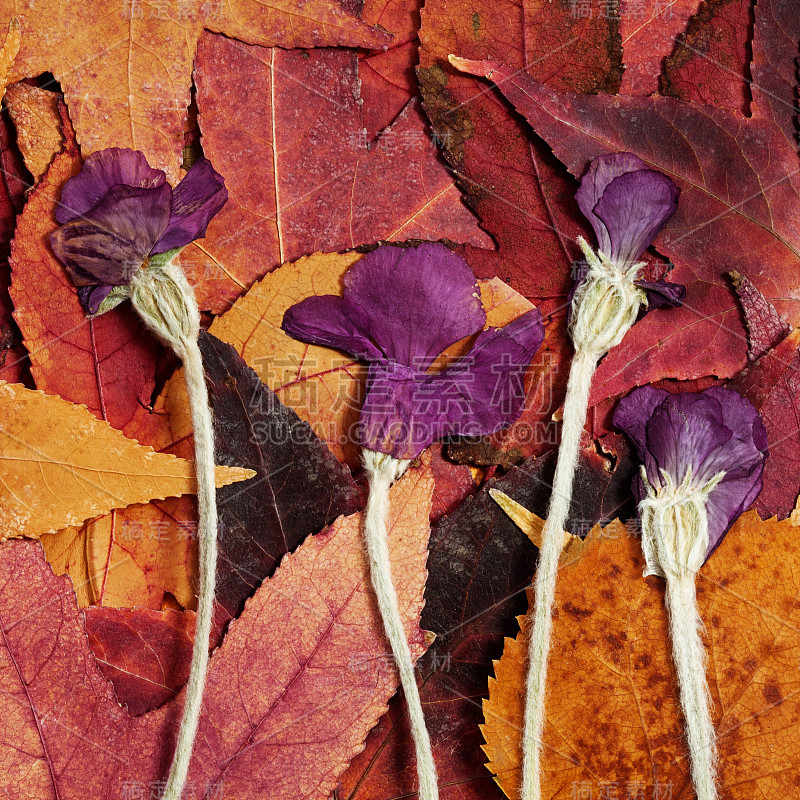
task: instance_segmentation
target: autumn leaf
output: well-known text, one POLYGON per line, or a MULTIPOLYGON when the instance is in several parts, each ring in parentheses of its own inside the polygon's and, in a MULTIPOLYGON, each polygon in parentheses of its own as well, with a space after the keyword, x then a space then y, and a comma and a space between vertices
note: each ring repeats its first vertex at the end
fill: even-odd
POLYGON ((21 40, 21 26, 17 17, 12 16, 9 20, 6 27, 7 31, 3 45, 0 49, 0 100, 2 100, 7 86, 9 82, 9 77, 15 60, 19 52, 21 40))
POLYGON ((729 377, 743 368, 745 339, 737 309, 722 271, 734 270, 744 273, 790 323, 800 322, 800 306, 795 299, 800 258, 800 230, 791 209, 800 207, 800 172, 795 151, 772 122, 666 98, 617 98, 610 105, 605 98, 557 93, 508 67, 486 62, 458 62, 469 71, 493 76, 504 92, 575 175, 580 175, 590 159, 602 153, 626 150, 637 154, 650 166, 671 176, 682 189, 678 210, 654 244, 677 264, 670 280, 687 285, 687 296, 682 309, 656 310, 646 316, 602 362, 593 385, 592 398, 612 397, 633 386, 666 377, 689 379, 707 375, 729 377), (709 141, 715 141, 713 154, 706 145, 709 141))
MULTIPOLYGON (((134 503, 196 492, 193 463, 169 455, 160 454, 125 437, 119 432, 93 417, 85 408, 19 385, 1 383, 0 389, 0 488, 0 537, 36 537, 134 503)), ((216 480, 218 487, 251 478, 254 471, 233 467, 217 467, 216 480)))
POLYGON ((362 117, 369 141, 373 141, 380 131, 390 126, 399 115, 411 98, 417 95, 415 68, 418 62, 418 33, 422 0, 365 0, 361 13, 362 20, 368 24, 382 27, 393 32, 394 37, 388 49, 359 53, 359 75, 361 87, 361 96, 364 102, 362 117))
POLYGON ((375 145, 368 147, 359 98, 358 58, 355 52, 338 49, 304 51, 249 47, 221 36, 205 34, 199 44, 195 75, 204 153, 224 176, 231 198, 210 228, 205 239, 185 249, 183 263, 195 287, 201 307, 219 314, 247 287, 280 264, 320 250, 344 250, 381 240, 448 239, 491 247, 491 242, 464 204, 452 177, 437 158, 417 102, 411 102, 375 145))
POLYGON ((745 115, 750 113, 751 88, 745 74, 749 69, 749 53, 752 43, 752 4, 750 0, 703 0, 694 16, 689 20, 685 34, 678 38, 674 51, 665 60, 659 93, 679 99, 727 109, 745 115))
MULTIPOLYGON (((554 458, 531 459, 499 480, 491 480, 433 528, 431 535, 428 584, 422 626, 436 633, 436 640, 419 665, 423 682, 420 689, 427 725, 433 744, 442 796, 462 800, 493 800, 502 796, 485 768, 480 736, 481 706, 494 660, 501 656, 504 638, 516 634, 515 616, 526 609, 525 591, 532 577, 537 551, 489 495, 497 488, 544 515, 548 503, 554 458)), ((369 736, 366 748, 352 763, 340 782, 336 800, 367 800, 402 797, 415 791, 415 776, 408 766, 413 763, 413 749, 403 698, 395 698, 387 715, 369 736)), ((630 472, 610 473, 599 457, 584 454, 579 464, 569 526, 582 533, 612 512, 630 510, 630 472)))
MULTIPOLYGON (((344 46, 385 47, 392 37, 371 27, 346 12, 333 0, 312 0, 303 4, 294 0, 277 0, 269 5, 253 0, 195 3, 179 8, 109 0, 73 2, 67 15, 54 0, 44 0, 17 13, 24 32, 19 54, 9 76, 13 81, 50 71, 62 87, 84 156, 108 146, 126 146, 143 151, 151 165, 164 169, 173 183, 177 179, 183 144, 183 127, 190 99, 192 64, 201 30, 208 27, 231 37, 261 45, 288 47, 344 46)), ((0 17, 0 26, 5 27, 12 12, 8 7, 0 17)))
POLYGON ((752 47, 752 116, 774 121, 782 131, 790 147, 797 150, 798 144, 798 117, 799 113, 797 62, 800 37, 800 20, 795 5, 789 0, 759 0, 755 14, 752 47))
POLYGON ((618 11, 619 29, 622 41, 623 61, 625 66, 620 87, 620 94, 637 95, 651 95, 659 90, 663 59, 672 52, 676 37, 684 31, 688 22, 697 9, 697 0, 677 0, 668 4, 652 3, 643 4, 632 0, 620 0, 618 11))
POLYGON ((17 133, 17 145, 28 169, 37 183, 47 170, 55 155, 61 151, 64 139, 61 128, 62 118, 59 108, 59 94, 46 90, 22 81, 7 87, 5 102, 17 133))
POLYGON ((760 515, 765 518, 777 515, 780 520, 786 518, 793 511, 800 489, 800 474, 797 467, 800 462, 800 429, 798 429, 800 386, 800 330, 795 330, 774 348, 764 355, 749 369, 727 385, 751 401, 760 414, 766 428, 770 454, 764 465, 763 486, 755 505, 760 515))
POLYGON ((772 304, 768 302, 747 277, 734 271, 730 273, 731 281, 741 305, 748 337, 748 362, 754 362, 782 341, 792 329, 781 317, 772 304))
POLYGON ((105 608, 95 606, 85 609, 85 624, 89 645, 101 673, 113 683, 115 695, 133 717, 159 707, 173 698, 188 679, 194 637, 195 615, 192 611, 105 608))
MULTIPOLYGON (((306 537, 321 530, 342 515, 351 514, 361 508, 359 493, 349 471, 314 434, 309 425, 281 403, 229 345, 202 331, 199 340, 214 415, 215 457, 219 462, 242 465, 252 469, 256 476, 246 484, 217 492, 220 534, 218 545, 219 559, 215 597, 218 607, 230 618, 238 617, 247 599, 272 572, 286 553, 294 551, 306 537)), ((192 434, 183 374, 179 373, 167 384, 164 400, 175 436, 182 437, 192 434)))
MULTIPOLYGON (((568 799, 578 790, 599 792, 603 786, 638 786, 650 798, 658 785, 674 797, 692 797, 676 676, 673 670, 662 579, 642 577, 644 565, 639 538, 618 522, 591 532, 579 561, 562 567, 556 598, 543 757, 543 796, 568 799)), ((800 715, 796 661, 800 654, 798 632, 798 552, 796 530, 790 522, 762 521, 753 510, 739 519, 697 577, 698 602, 709 660, 706 670, 720 750, 719 787, 724 800, 747 800, 756 796, 791 796, 797 789, 797 768, 794 738, 800 715)), ((525 617, 519 618, 524 630, 507 644, 490 683, 490 699, 484 704, 486 751, 492 771, 508 797, 516 797, 519 773, 525 653, 525 617)))
MULTIPOLYGON (((368 574, 360 514, 340 519, 323 533, 307 540, 256 593, 211 659, 199 732, 188 781, 200 791, 224 785, 225 795, 239 799, 272 798, 327 800, 335 781, 384 710, 399 682, 382 629, 368 574)), ((158 710, 134 719, 118 704, 110 684, 98 670, 87 643, 82 617, 66 579, 53 577, 36 542, 7 542, 0 547, 0 568, 7 577, 0 588, 0 617, 3 658, 15 666, 0 677, 5 725, 0 744, 6 779, 16 785, 19 800, 40 800, 44 797, 115 797, 127 786, 148 791, 166 776, 183 695, 158 710)), ((420 625, 432 480, 425 466, 413 468, 393 489, 389 530, 392 564, 403 617, 415 659, 425 649, 420 625)))

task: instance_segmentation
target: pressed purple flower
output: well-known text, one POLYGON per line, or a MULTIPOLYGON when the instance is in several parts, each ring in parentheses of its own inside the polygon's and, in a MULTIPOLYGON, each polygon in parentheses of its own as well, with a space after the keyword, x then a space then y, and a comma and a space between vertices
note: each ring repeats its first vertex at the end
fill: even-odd
POLYGON ((51 247, 77 286, 82 304, 89 313, 95 313, 114 287, 128 284, 136 272, 153 256, 183 247, 204 235, 209 222, 227 201, 227 192, 222 178, 204 158, 197 161, 174 189, 167 183, 164 171, 151 168, 142 152, 110 147, 89 156, 80 172, 65 184, 55 218, 61 225, 51 235, 51 247))
MULTIPOLYGON (((583 178, 575 196, 581 210, 591 224, 597 237, 600 254, 625 272, 639 262, 640 257, 676 210, 680 190, 668 176, 647 167, 643 161, 631 153, 615 153, 594 158, 583 178)), ((673 306, 680 305, 685 295, 685 287, 665 281, 637 281, 636 285, 647 293, 648 310, 666 305, 673 306)), ((576 276, 576 285, 583 281, 585 270, 576 276)))
POLYGON ((643 474, 634 481, 634 492, 640 502, 650 493, 665 489, 668 484, 697 490, 713 483, 706 500, 708 523, 708 543, 706 558, 713 552, 735 520, 753 503, 761 489, 764 460, 768 453, 766 431, 758 412, 748 400, 727 389, 714 387, 699 393, 674 394, 648 386, 635 390, 620 402, 613 418, 614 424, 625 431, 633 442, 644 468, 643 474))
POLYGON ((441 244, 423 244, 416 248, 380 247, 360 260, 345 275, 343 296, 312 297, 288 309, 282 325, 285 331, 299 340, 340 349, 370 363, 366 397, 360 417, 360 440, 364 447, 403 459, 413 458, 437 438, 458 434, 480 435, 497 431, 518 417, 524 398, 523 375, 544 337, 540 313, 532 310, 501 329, 490 328, 479 334, 471 351, 439 374, 426 372, 438 355, 451 345, 481 330, 486 322, 474 276, 464 261, 441 244))

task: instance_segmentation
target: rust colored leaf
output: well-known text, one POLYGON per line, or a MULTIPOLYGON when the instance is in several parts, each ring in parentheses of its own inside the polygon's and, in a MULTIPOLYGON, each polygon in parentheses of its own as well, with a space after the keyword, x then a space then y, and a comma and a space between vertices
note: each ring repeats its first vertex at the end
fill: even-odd
POLYGON ((733 380, 728 386, 749 399, 760 413, 765 424, 770 452, 764 471, 764 485, 755 506, 761 516, 765 518, 777 515, 780 520, 787 517, 794 509, 800 488, 800 430, 798 426, 800 415, 800 332, 795 330, 777 346, 764 355, 744 373, 733 380))
POLYGON ((730 277, 743 311, 748 335, 748 361, 754 362, 771 349, 779 344, 790 332, 791 328, 781 317, 772 304, 768 302, 748 278, 737 272, 731 272, 730 277))
POLYGON ((417 92, 417 84, 414 72, 418 62, 419 43, 417 37, 420 25, 421 0, 365 0, 361 16, 366 23, 376 26, 381 26, 394 33, 394 38, 386 51, 372 51, 359 55, 359 75, 361 87, 361 96, 364 102, 362 119, 370 142, 376 138, 380 131, 390 126, 417 92))
POLYGON ((92 607, 85 610, 85 625, 89 644, 101 673, 113 683, 117 699, 135 717, 162 705, 173 698, 187 680, 190 666, 194 636, 195 616, 194 612, 158 611, 146 609, 121 609, 92 607))
MULTIPOLYGON (((64 92, 84 156, 108 146, 126 146, 143 151, 152 165, 164 169, 173 182, 177 179, 183 145, 183 127, 189 106, 192 65, 198 40, 203 28, 211 28, 234 38, 260 45, 291 47, 344 46, 385 47, 392 37, 371 27, 345 12, 335 0, 277 0, 268 5, 256 0, 193 4, 181 10, 176 7, 153 9, 146 5, 108 0, 75 2, 66 15, 55 0, 46 0, 18 11, 24 34, 20 51, 10 75, 13 81, 51 71, 64 92)), ((0 26, 5 27, 13 10, 8 6, 0 16, 0 26)))
POLYGON ((50 249, 48 236, 57 226, 54 214, 63 183, 79 170, 81 161, 74 144, 68 142, 65 151, 58 156, 28 201, 18 221, 11 254, 12 276, 11 296, 14 303, 14 317, 22 333, 31 361, 31 370, 38 389, 86 406, 94 414, 131 438, 157 447, 157 433, 164 421, 145 412, 155 388, 156 365, 163 348, 145 328, 128 303, 96 319, 87 319, 77 298, 76 289, 50 249))
POLYGON ((624 69, 619 93, 634 95, 649 95, 658 91, 663 59, 672 52, 676 36, 685 30, 688 21, 697 10, 697 0, 679 0, 665 4, 654 2, 642 3, 635 0, 619 0, 619 25, 622 41, 624 69))
POLYGON ((725 109, 741 114, 750 115, 751 87, 749 81, 749 53, 751 41, 753 10, 751 0, 703 0, 694 16, 690 19, 685 32, 678 39, 674 51, 665 61, 661 84, 661 94, 725 109))
MULTIPOLYGON (((188 780, 200 795, 207 790, 242 800, 265 798, 327 800, 336 780, 385 709, 399 682, 382 629, 368 574, 360 514, 340 519, 323 533, 306 541, 257 592, 211 659, 199 731, 188 780)), ((117 702, 110 684, 97 668, 86 639, 82 617, 66 579, 53 577, 36 542, 8 542, 0 547, 0 568, 5 578, 0 589, 0 651, 9 667, 0 676, 5 724, 0 740, 5 779, 12 782, 19 799, 120 797, 126 785, 147 792, 166 777, 184 695, 155 711, 134 719, 117 702)), ((425 648, 419 624, 424 580, 432 480, 425 466, 413 469, 393 488, 389 548, 403 616, 415 659, 425 648)))
POLYGON ((27 168, 37 182, 43 176, 54 157, 62 148, 63 138, 61 130, 61 117, 58 109, 59 95, 23 81, 7 87, 5 101, 17 132, 17 143, 25 162, 27 168))
MULTIPOLYGON (((490 489, 502 490, 527 507, 546 513, 554 458, 527 461, 499 481, 492 480, 435 526, 431 535, 429 572, 422 626, 436 633, 437 638, 419 666, 424 677, 421 696, 439 773, 440 791, 443 800, 495 800, 502 796, 485 767, 480 735, 481 707, 494 660, 501 656, 504 638, 517 632, 515 616, 526 610, 525 590, 531 581, 537 550, 490 497, 490 489)), ((403 797, 414 793, 413 750, 404 704, 396 700, 368 739, 366 749, 352 763, 340 782, 337 800, 368 800, 403 797)), ((569 526, 584 533, 589 525, 630 503, 630 473, 611 475, 598 457, 581 458, 569 526)))
POLYGON ((796 155, 774 123, 760 119, 745 119, 726 111, 664 98, 618 98, 611 104, 603 98, 557 93, 508 67, 474 62, 464 68, 501 80, 504 93, 525 113, 536 131, 552 144, 555 153, 578 176, 591 158, 602 153, 626 150, 636 153, 652 167, 670 175, 683 188, 677 212, 656 240, 656 246, 677 264, 671 279, 688 287, 684 308, 654 311, 636 325, 602 363, 593 386, 592 398, 614 396, 634 385, 667 377, 686 379, 707 375, 730 377, 743 367, 746 340, 736 305, 723 273, 733 268, 746 275, 792 325, 800 321, 800 306, 797 301, 800 260, 800 232, 793 209, 800 208, 800 179, 796 155), (715 141, 713 155, 706 144, 715 141))
MULTIPOLYGON (((578 561, 562 566, 556 597, 542 768, 543 796, 557 800, 572 798, 575 787, 598 794, 611 784, 622 794, 631 787, 646 797, 692 797, 676 677, 673 669, 662 579, 644 577, 640 540, 617 521, 605 528, 594 528, 578 561)), ((720 796, 728 800, 749 800, 757 795, 791 796, 797 789, 797 756, 793 737, 800 718, 796 670, 787 667, 800 655, 798 592, 798 551, 796 528, 789 522, 763 521, 751 510, 738 521, 697 577, 698 600, 708 655, 707 673, 720 749, 719 778, 720 796)), ((524 616, 519 618, 524 631, 506 642, 502 659, 496 664, 482 726, 490 768, 508 797, 515 797, 520 780, 520 731, 523 709, 526 639, 524 616)))
POLYGON ((752 72, 753 116, 772 120, 780 127, 790 146, 797 150, 800 107, 798 100, 798 59, 800 55, 800 16, 793 0, 759 0, 755 17, 752 47, 752 72))
MULTIPOLYGON (((11 537, 36 537, 131 504, 196 492, 196 482, 192 463, 140 445, 91 415, 85 408, 19 385, 1 383, 0 391, 0 539, 11 537)), ((216 479, 218 487, 251 478, 254 472, 236 467, 217 467, 216 479)))
POLYGON ((215 313, 223 312, 244 289, 280 264, 320 250, 343 250, 380 240, 443 239, 492 246, 463 202, 453 179, 437 158, 417 102, 412 101, 376 144, 370 145, 364 129, 359 98, 358 58, 354 50, 289 50, 250 47, 224 37, 207 34, 200 41, 195 74, 204 152, 224 176, 231 198, 204 240, 185 249, 184 265, 193 277, 201 306, 215 313))
POLYGON ((451 513, 468 497, 477 491, 478 485, 471 469, 467 466, 457 464, 443 456, 444 446, 440 443, 435 443, 428 448, 431 455, 431 465, 434 477, 435 483, 431 513, 431 524, 437 523, 442 517, 451 513))

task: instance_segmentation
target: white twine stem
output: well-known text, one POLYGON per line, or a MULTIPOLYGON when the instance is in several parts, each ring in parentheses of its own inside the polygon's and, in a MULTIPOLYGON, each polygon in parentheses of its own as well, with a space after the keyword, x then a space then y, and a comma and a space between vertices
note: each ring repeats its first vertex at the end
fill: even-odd
POLYGON ((718 800, 715 780, 717 756, 716 737, 710 714, 711 702, 705 673, 706 653, 700 635, 702 625, 697 606, 694 574, 687 572, 677 576, 668 574, 667 581, 666 604, 669 614, 673 653, 679 684, 691 764, 692 780, 698 800, 718 800))
POLYGON ((217 555, 217 518, 213 424, 201 354, 197 342, 200 326, 200 317, 194 293, 180 268, 170 261, 163 268, 139 270, 131 284, 131 298, 135 308, 148 326, 172 347, 183 363, 194 431, 195 458, 199 515, 199 596, 192 659, 185 695, 185 702, 172 763, 163 794, 164 800, 180 800, 183 793, 199 722, 209 657, 209 639, 213 613, 217 555))
POLYGON ((387 517, 389 509, 389 491, 392 483, 404 473, 410 461, 396 459, 389 455, 365 449, 362 456, 369 483, 369 494, 365 517, 365 536, 369 560, 371 578, 387 637, 390 643, 405 695, 416 753, 420 800, 438 800, 438 780, 429 736, 426 727, 409 646, 400 613, 397 595, 392 579, 387 534, 387 517))
POLYGON ((598 358, 595 353, 580 349, 575 355, 571 365, 564 406, 562 432, 549 508, 543 531, 534 589, 534 604, 528 626, 530 633, 523 738, 523 781, 521 797, 525 800, 541 800, 540 766, 545 713, 547 666, 552 630, 552 614, 559 558, 564 541, 563 533, 570 507, 573 481, 578 459, 580 439, 585 421, 592 378, 596 368, 598 358))

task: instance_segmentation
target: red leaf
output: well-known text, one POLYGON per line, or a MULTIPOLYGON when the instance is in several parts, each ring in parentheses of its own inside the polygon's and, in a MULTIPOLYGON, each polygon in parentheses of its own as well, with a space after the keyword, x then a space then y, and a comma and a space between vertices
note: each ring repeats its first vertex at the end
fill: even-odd
POLYGON ((748 370, 729 384, 731 388, 748 398, 760 413, 766 427, 770 456, 766 459, 763 477, 763 487, 755 506, 763 520, 775 515, 782 520, 792 512, 800 490, 800 430, 798 426, 800 414, 800 332, 796 330, 771 351, 762 357, 748 370))
POLYGON ((748 351, 748 361, 754 362, 784 339, 792 329, 781 317, 772 304, 768 302, 748 278, 736 272, 731 272, 730 277, 740 303, 743 309, 749 344, 748 351))
POLYGON ((655 242, 677 265, 670 279, 688 286, 684 308, 654 311, 634 327, 619 346, 602 363, 593 387, 593 398, 611 397, 636 385, 665 377, 690 378, 711 375, 728 378, 743 367, 745 338, 735 304, 721 272, 733 267, 747 276, 790 322, 800 322, 800 308, 796 300, 800 254, 800 235, 792 209, 800 208, 800 181, 796 155, 773 122, 742 118, 729 112, 658 97, 641 99, 589 97, 555 92, 508 67, 486 62, 472 62, 464 68, 480 74, 492 74, 512 102, 528 117, 535 130, 547 140, 574 175, 581 174, 591 158, 603 153, 625 150, 634 152, 652 167, 670 175, 683 188, 677 212, 655 242))
POLYGON ((685 29, 687 22, 697 9, 697 0, 678 0, 668 3, 642 3, 635 0, 619 0, 619 28, 622 39, 623 57, 625 67, 619 93, 634 95, 649 95, 658 91, 663 58, 672 51, 676 36, 685 29))
POLYGON ((431 456, 431 465, 435 482, 430 520, 432 524, 436 523, 444 516, 452 512, 468 497, 475 493, 478 487, 468 466, 455 464, 442 456, 443 447, 442 443, 434 443, 429 449, 431 456))
POLYGON ((779 126, 791 147, 797 150, 800 106, 798 102, 798 58, 800 54, 800 17, 796 3, 792 0, 758 0, 753 39, 752 87, 753 99, 753 116, 773 120, 779 126))
MULTIPOLYGON (((200 795, 209 787, 239 800, 282 797, 327 800, 338 776, 361 747, 366 733, 376 723, 398 684, 371 589, 359 515, 338 520, 330 529, 304 543, 259 590, 211 659, 199 732, 187 783, 200 795)), ((4 577, 0 592, 0 652, 7 667, 0 674, 0 686, 5 724, 0 742, 4 773, 18 788, 19 798, 113 798, 132 791, 157 792, 168 770, 183 697, 137 719, 120 707, 88 648, 82 617, 67 579, 53 577, 37 542, 11 541, 0 547, 0 569, 4 577)), ((432 482, 428 469, 413 468, 393 490, 390 545, 404 623, 416 658, 424 648, 424 638, 418 625, 427 553, 427 530, 432 482)))
POLYGON ((750 114, 750 86, 748 80, 749 52, 752 23, 752 0, 703 0, 697 13, 689 22, 685 34, 679 37, 675 50, 665 61, 660 93, 680 99, 727 109, 745 115, 750 114))
POLYGON ((159 706, 172 699, 188 678, 194 635, 195 616, 194 612, 160 611, 144 609, 119 609, 91 607, 85 610, 85 624, 89 643, 102 673, 113 683, 117 698, 133 716, 138 716, 159 706))
POLYGON ((225 177, 231 199, 209 228, 207 239, 185 250, 202 307, 217 312, 225 309, 246 287, 278 265, 317 250, 336 251, 382 239, 442 238, 488 244, 488 237, 481 232, 446 169, 438 160, 417 104, 411 103, 375 146, 368 148, 358 97, 357 57, 353 51, 326 49, 302 51, 249 47, 224 37, 207 34, 201 39, 196 64, 197 96, 205 153, 225 177))

